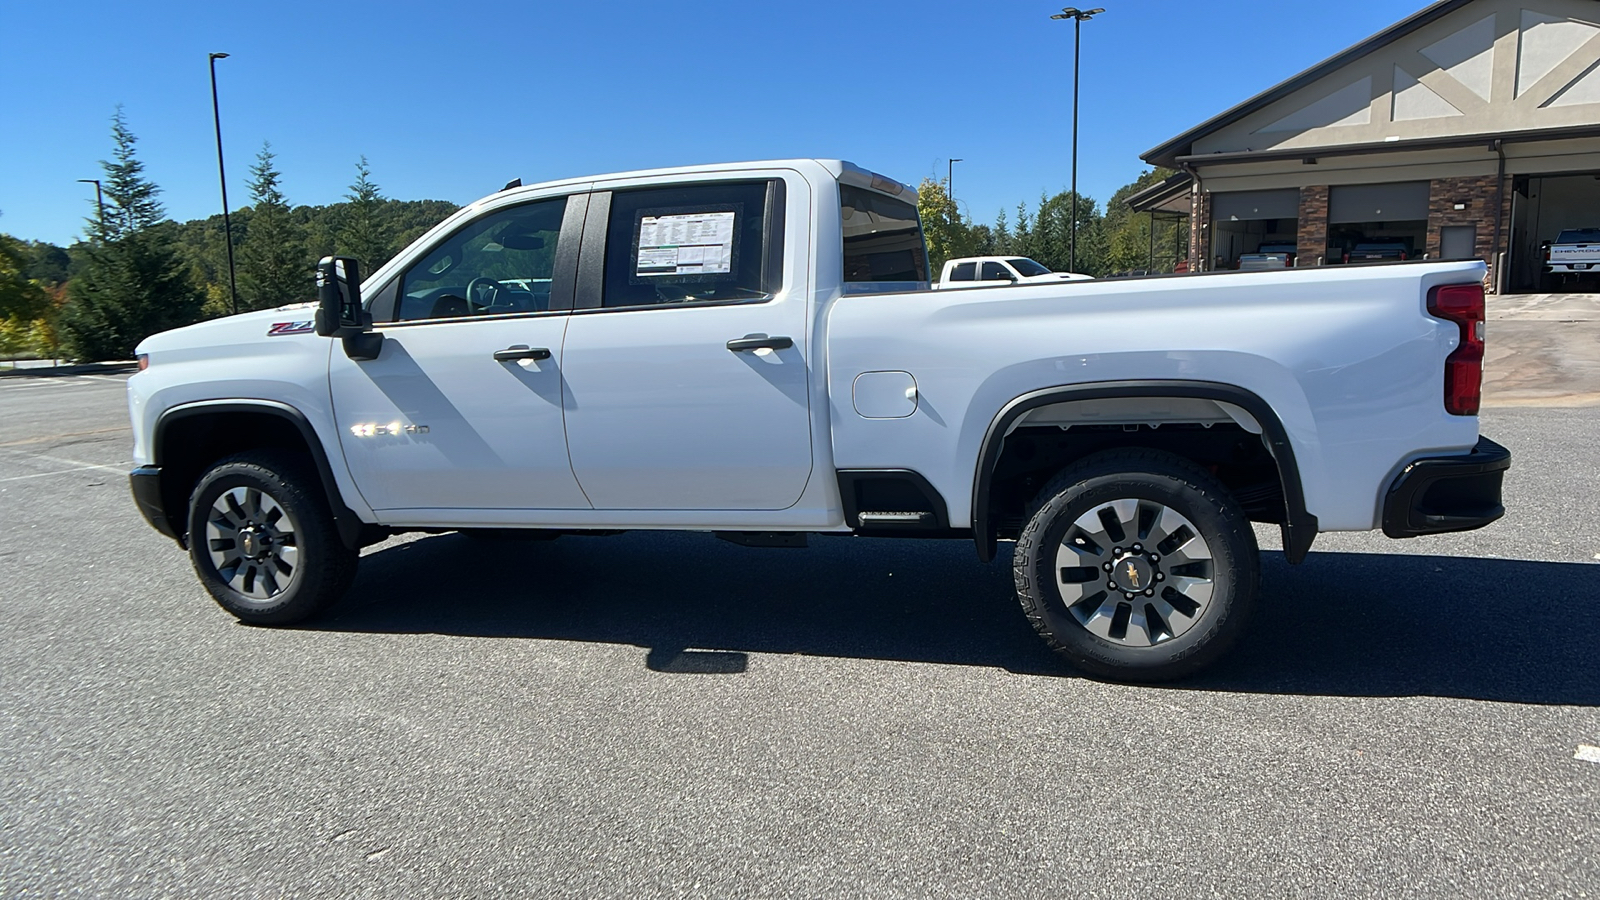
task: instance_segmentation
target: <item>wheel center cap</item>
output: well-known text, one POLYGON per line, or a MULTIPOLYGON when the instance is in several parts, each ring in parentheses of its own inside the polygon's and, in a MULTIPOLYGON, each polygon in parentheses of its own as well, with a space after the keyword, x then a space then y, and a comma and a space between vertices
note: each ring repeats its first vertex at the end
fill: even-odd
POLYGON ((1140 591, 1150 588, 1154 581, 1154 567, 1144 558, 1130 555, 1118 559, 1113 566, 1112 579, 1124 590, 1140 591))
POLYGON ((270 542, 267 538, 252 531, 246 531, 241 534, 241 549, 244 556, 255 558, 265 552, 270 542))

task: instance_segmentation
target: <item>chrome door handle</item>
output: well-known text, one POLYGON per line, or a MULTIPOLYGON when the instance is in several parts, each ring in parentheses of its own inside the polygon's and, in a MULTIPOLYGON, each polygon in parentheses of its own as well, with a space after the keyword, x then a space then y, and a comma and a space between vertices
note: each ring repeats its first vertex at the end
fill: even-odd
POLYGON ((551 358, 551 350, 544 348, 531 348, 527 345, 514 345, 505 349, 493 352, 493 360, 501 362, 523 360, 545 360, 551 358))

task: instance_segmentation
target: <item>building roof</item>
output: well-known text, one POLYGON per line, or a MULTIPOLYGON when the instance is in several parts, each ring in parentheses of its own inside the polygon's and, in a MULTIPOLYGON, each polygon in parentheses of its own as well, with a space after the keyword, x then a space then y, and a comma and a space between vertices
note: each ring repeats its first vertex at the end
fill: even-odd
POLYGON ((1142 159, 1154 165, 1177 168, 1179 158, 1190 156, 1195 142, 1299 90, 1355 60, 1359 59, 1473 2, 1473 0, 1441 0, 1407 18, 1206 121, 1192 129, 1142 154, 1142 159))
POLYGON ((1127 197, 1125 201, 1130 208, 1137 212, 1157 211, 1189 214, 1192 177, 1187 172, 1178 172, 1162 181, 1142 189, 1127 197))

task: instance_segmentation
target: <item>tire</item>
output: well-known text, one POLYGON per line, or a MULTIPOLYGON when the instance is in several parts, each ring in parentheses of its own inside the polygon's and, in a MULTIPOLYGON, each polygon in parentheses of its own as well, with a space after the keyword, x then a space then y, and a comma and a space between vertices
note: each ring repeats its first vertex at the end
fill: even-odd
POLYGON ((189 515, 189 554, 198 578, 216 602, 246 624, 285 625, 303 621, 319 613, 345 593, 354 579, 359 554, 342 543, 318 477, 290 455, 279 451, 251 451, 219 460, 204 474, 191 496, 189 515))
POLYGON ((1259 588, 1259 550, 1249 520, 1221 483, 1205 470, 1180 457, 1154 450, 1119 450, 1093 454, 1058 474, 1035 499, 1014 555, 1015 585, 1025 615, 1051 648, 1083 672, 1114 681, 1159 682, 1193 675, 1218 660, 1239 640, 1253 612, 1259 588))

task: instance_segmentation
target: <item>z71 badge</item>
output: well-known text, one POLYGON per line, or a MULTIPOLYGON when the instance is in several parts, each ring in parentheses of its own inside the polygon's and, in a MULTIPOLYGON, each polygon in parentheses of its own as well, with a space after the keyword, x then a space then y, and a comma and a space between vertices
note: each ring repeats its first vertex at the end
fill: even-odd
POLYGON ((313 321, 294 322, 274 323, 269 328, 266 336, 276 336, 309 333, 314 329, 313 321))

